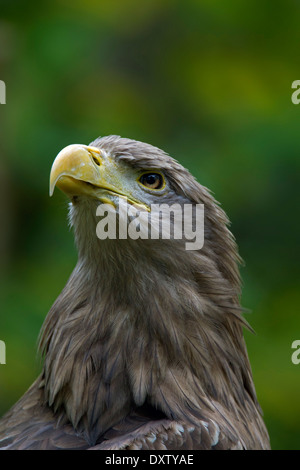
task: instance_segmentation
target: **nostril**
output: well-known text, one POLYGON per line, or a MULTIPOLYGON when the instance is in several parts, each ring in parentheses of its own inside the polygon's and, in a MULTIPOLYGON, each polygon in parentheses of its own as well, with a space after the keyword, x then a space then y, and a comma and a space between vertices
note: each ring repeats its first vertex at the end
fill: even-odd
POLYGON ((92 156, 93 160, 97 166, 100 166, 100 162, 97 158, 93 156, 93 158, 92 156))

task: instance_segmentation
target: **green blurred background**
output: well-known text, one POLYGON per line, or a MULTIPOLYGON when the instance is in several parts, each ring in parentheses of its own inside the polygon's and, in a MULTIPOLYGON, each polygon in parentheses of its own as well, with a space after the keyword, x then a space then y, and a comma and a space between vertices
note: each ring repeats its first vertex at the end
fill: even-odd
POLYGON ((0 0, 0 78, 7 86, 6 105, 0 105, 0 254, 1 258, 0 339, 6 342, 8 364, 0 366, 0 416, 20 397, 38 374, 40 365, 36 352, 37 337, 45 315, 65 284, 76 262, 76 252, 66 219, 68 201, 58 190, 51 200, 48 195, 49 170, 56 155, 64 146, 73 143, 88 143, 100 135, 115 134, 149 142, 164 149, 190 169, 200 182, 211 189, 229 216, 245 265, 241 270, 244 285, 242 304, 252 312, 246 317, 257 334, 245 333, 257 391, 274 449, 300 449, 300 366, 291 362, 291 343, 300 337, 299 303, 299 207, 300 107, 291 103, 292 81, 300 79, 299 60, 300 33, 299 22, 300 4, 297 0, 275 1, 174 0, 46 1, 41 2, 0 0))

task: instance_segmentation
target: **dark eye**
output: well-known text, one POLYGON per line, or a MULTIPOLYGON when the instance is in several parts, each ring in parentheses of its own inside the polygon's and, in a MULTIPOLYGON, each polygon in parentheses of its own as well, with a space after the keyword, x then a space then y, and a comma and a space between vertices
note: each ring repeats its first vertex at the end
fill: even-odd
POLYGON ((164 181, 162 175, 157 173, 149 173, 142 175, 139 180, 141 184, 151 189, 161 189, 163 185, 164 181))

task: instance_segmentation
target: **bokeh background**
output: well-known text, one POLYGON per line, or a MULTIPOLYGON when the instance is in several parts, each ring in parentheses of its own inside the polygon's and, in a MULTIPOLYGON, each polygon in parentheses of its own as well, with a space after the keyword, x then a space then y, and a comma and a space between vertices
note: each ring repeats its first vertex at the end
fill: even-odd
POLYGON ((162 0, 142 1, 138 0, 82 1, 46 0, 42 2, 0 0, 0 79, 6 81, 6 105, 0 105, 0 277, 0 339, 6 342, 8 364, 0 366, 0 416, 20 397, 38 374, 40 365, 36 352, 37 338, 44 317, 66 282, 76 262, 76 252, 66 219, 67 203, 65 196, 57 191, 51 200, 48 195, 49 170, 56 155, 64 146, 73 143, 88 143, 100 135, 115 134, 149 142, 166 150, 192 172, 200 182, 211 189, 229 216, 245 265, 241 269, 244 284, 242 304, 252 312, 245 316, 257 333, 245 333, 257 391, 274 449, 300 449, 300 366, 291 362, 291 343, 300 337, 299 304, 299 209, 300 107, 291 102, 291 83, 299 78, 300 1, 234 0, 162 0))

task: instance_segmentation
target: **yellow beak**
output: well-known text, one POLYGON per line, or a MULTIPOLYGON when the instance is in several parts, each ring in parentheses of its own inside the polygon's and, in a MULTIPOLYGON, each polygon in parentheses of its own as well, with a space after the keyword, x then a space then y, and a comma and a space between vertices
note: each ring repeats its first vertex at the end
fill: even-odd
POLYGON ((74 144, 66 147, 58 154, 52 166, 50 176, 50 197, 53 193, 56 186, 68 195, 72 196, 85 193, 90 194, 91 190, 88 186, 88 183, 95 185, 99 179, 99 172, 98 168, 101 164, 101 159, 100 152, 97 148, 85 146, 85 145, 74 144))
POLYGON ((104 202, 112 204, 112 201, 106 197, 108 194, 125 198, 132 204, 144 210, 150 211, 150 207, 139 201, 131 194, 132 189, 127 177, 122 172, 118 165, 112 158, 101 155, 101 151, 95 147, 78 144, 66 146, 57 156, 52 166, 50 176, 50 197, 52 195, 56 186, 70 197, 84 195, 96 198, 104 202))

